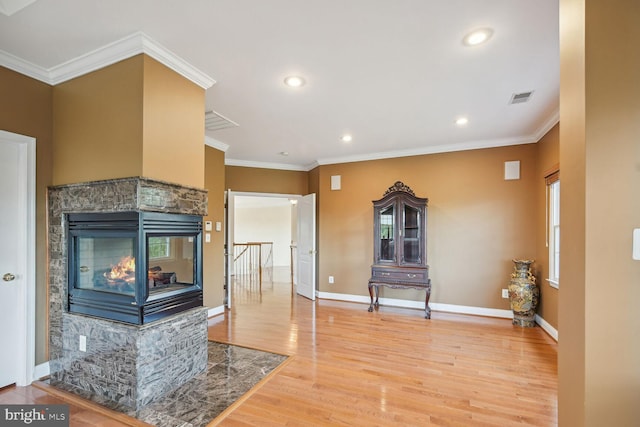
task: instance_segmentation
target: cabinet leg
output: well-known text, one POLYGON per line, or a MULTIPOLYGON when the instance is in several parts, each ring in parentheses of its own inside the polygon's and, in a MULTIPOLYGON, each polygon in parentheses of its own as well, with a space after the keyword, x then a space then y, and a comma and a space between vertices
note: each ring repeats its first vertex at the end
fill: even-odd
POLYGON ((379 286, 370 284, 369 287, 370 299, 371 301, 370 306, 368 309, 369 312, 372 312, 374 310, 374 306, 377 309, 379 305, 378 300, 378 287, 379 286), (374 292, 375 294, 375 302, 374 299, 374 292))
POLYGON ((426 291, 425 306, 425 319, 430 319, 431 317, 431 310, 429 306, 430 293, 430 289, 427 289, 426 291))

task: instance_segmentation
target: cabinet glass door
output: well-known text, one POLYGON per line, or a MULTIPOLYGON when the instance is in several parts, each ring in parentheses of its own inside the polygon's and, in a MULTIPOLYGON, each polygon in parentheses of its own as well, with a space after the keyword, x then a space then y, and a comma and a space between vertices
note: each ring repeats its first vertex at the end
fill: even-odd
POLYGON ((420 211, 415 207, 404 205, 403 237, 404 245, 403 259, 404 263, 421 263, 420 242, 420 211))
POLYGON ((395 227, 394 218, 394 206, 392 205, 379 210, 379 222, 380 250, 379 259, 383 261, 395 261, 395 240, 394 231, 395 227))

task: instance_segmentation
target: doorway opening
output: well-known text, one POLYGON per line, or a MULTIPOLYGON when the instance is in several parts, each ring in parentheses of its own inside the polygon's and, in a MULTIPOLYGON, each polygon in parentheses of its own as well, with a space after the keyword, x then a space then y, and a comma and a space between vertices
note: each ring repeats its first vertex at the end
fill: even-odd
POLYGON ((237 194, 234 199, 232 274, 234 295, 237 303, 260 300, 263 292, 272 292, 276 285, 292 294, 294 287, 294 270, 296 223, 296 208, 297 196, 267 195, 247 195, 237 194))
POLYGON ((260 299, 266 291, 275 291, 275 287, 287 286, 286 292, 291 296, 299 294, 311 300, 315 300, 315 194, 305 196, 286 194, 256 193, 241 193, 228 190, 226 196, 226 284, 225 306, 230 309, 235 302, 233 297, 260 299), (251 249, 257 254, 243 265, 240 257, 248 253, 251 249), (300 255, 302 245, 304 254, 300 255))

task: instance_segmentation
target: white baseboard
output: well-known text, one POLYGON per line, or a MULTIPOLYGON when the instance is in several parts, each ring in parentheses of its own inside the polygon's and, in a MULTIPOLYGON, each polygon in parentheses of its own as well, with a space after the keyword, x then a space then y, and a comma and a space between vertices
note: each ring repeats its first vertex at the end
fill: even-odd
MULTIPOLYGON (((492 309, 486 308, 436 303, 429 303, 431 309, 437 311, 485 316, 492 317, 509 318, 513 318, 513 313, 509 310, 492 309)), ((366 296, 335 293, 319 292, 318 297, 322 299, 340 300, 345 301, 370 304, 370 297, 366 296)), ((378 298, 381 305, 406 308, 424 309, 424 301, 405 300, 389 298, 378 298)))
POLYGON ((483 307, 467 306, 447 304, 437 303, 429 303, 432 310, 452 313, 467 314, 489 317, 493 317, 509 319, 513 319, 513 313, 511 310, 487 308, 483 307))
MULTIPOLYGON (((509 310, 457 305, 438 303, 430 303, 430 308, 435 311, 483 316, 509 319, 513 319, 513 312, 509 310)), ((318 292, 318 297, 322 299, 337 300, 360 303, 370 304, 370 297, 366 296, 336 293, 318 292)), ((380 305, 383 305, 406 308, 424 309, 424 301, 419 301, 405 300, 386 298, 379 298, 380 305)), ((547 332, 554 340, 558 341, 558 331, 554 328, 540 316, 536 315, 535 320, 545 332, 547 332)))
POLYGON ((536 323, 539 324, 542 329, 549 334, 557 343, 558 341, 558 331, 541 317, 540 316, 536 314, 535 319, 536 323))
POLYGON ((210 318, 211 317, 219 315, 224 313, 225 309, 224 305, 222 305, 217 307, 211 308, 209 308, 207 316, 210 318))
POLYGON ((33 371, 34 380, 39 380, 46 377, 50 375, 50 368, 49 361, 48 361, 41 364, 36 365, 33 371))
POLYGON ((365 296, 337 293, 321 292, 316 292, 316 296, 321 299, 337 300, 351 302, 363 303, 370 304, 370 298, 365 296))

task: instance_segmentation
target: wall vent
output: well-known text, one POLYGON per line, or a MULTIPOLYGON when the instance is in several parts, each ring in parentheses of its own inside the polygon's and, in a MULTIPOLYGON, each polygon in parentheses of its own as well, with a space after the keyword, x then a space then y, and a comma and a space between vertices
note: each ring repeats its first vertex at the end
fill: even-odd
POLYGON ((515 93, 513 94, 510 100, 509 104, 516 104, 523 103, 529 101, 533 93, 533 91, 527 91, 529 92, 515 93))
POLYGON ((238 127, 238 123, 235 122, 212 110, 210 110, 205 112, 205 130, 215 131, 227 128, 238 127))

